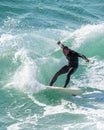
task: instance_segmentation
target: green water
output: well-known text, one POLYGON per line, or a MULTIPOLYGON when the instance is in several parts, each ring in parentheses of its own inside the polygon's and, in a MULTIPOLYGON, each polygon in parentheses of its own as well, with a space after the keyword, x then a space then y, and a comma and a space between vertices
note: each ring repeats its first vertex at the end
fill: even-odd
MULTIPOLYGON (((104 0, 89 0, 85 1, 79 0, 33 0, 1 0, 0 3, 0 130, 69 130, 103 130, 104 128, 104 85, 104 12, 104 0), (71 83, 67 86, 78 87, 84 90, 83 95, 74 97, 62 95, 63 94, 56 94, 45 90, 46 85, 48 85, 52 77, 56 71, 68 62, 63 55, 60 48, 55 44, 59 40, 72 49, 85 55, 90 59, 90 63, 86 63, 81 59, 79 59, 79 67, 78 69, 71 78, 71 83)), ((60 76, 55 84, 57 86, 63 86, 66 76, 66 75, 60 76)))

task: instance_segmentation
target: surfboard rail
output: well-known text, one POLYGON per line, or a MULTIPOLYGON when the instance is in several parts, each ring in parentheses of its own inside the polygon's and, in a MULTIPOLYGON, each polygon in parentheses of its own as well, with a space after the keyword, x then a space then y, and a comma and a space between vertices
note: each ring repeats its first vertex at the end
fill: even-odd
POLYGON ((66 88, 53 86, 46 86, 47 91, 48 90, 55 91, 68 94, 71 95, 75 96, 73 95, 77 96, 75 95, 81 95, 83 92, 83 90, 79 88, 75 87, 66 88))

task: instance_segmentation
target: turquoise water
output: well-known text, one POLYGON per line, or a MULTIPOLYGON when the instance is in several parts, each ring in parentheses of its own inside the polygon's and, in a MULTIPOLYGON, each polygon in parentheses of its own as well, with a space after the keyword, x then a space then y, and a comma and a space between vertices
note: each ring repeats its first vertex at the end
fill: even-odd
MULTIPOLYGON (((0 3, 0 130, 104 130, 104 0, 88 0, 86 1, 80 0, 15 0, 1 0, 0 3), (85 91, 83 95, 74 97, 57 95, 54 94, 45 90, 45 85, 48 85, 54 73, 61 67, 67 63, 66 59, 62 54, 61 50, 56 44, 57 40, 61 40, 64 44, 77 51, 85 55, 90 59, 90 63, 87 63, 80 59, 80 65, 76 73, 71 77, 71 81, 69 86, 80 87, 85 91)), ((57 86, 63 86, 65 79, 65 74, 59 78, 55 84, 57 86)))

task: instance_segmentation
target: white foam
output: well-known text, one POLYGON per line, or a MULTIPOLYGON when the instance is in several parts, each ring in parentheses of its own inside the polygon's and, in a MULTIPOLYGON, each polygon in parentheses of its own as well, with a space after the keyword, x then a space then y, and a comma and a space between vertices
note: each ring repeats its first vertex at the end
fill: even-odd
POLYGON ((16 37, 10 34, 3 34, 2 36, 1 34, 0 40, 0 44, 3 44, 3 42, 7 42, 15 38, 16 37))
POLYGON ((38 71, 37 67, 34 61, 29 57, 27 52, 26 49, 23 48, 21 49, 15 53, 13 61, 15 62, 19 59, 21 61, 21 65, 20 66, 15 72, 11 79, 11 81, 5 86, 8 87, 15 87, 15 88, 20 90, 23 91, 27 89, 27 91, 28 89, 31 93, 32 91, 37 92, 42 88, 40 87, 44 87, 36 80, 36 75, 38 71))
POLYGON ((33 126, 37 125, 37 123, 39 116, 36 114, 32 115, 34 116, 30 116, 30 115, 24 119, 19 120, 21 119, 18 120, 18 117, 15 121, 17 122, 16 123, 12 124, 11 125, 7 127, 7 130, 21 130, 23 126, 25 129, 26 127, 27 124, 35 125, 33 126))
POLYGON ((104 130, 104 121, 99 122, 101 121, 97 122, 96 124, 97 128, 97 130, 104 130))
MULTIPOLYGON (((45 112, 44 110, 44 116, 56 114, 61 113, 67 113, 68 112, 69 114, 70 110, 71 109, 67 109, 64 107, 69 105, 73 104, 68 101, 62 100, 61 99, 61 104, 56 106, 48 106, 44 107, 45 112)), ((75 107, 76 109, 76 104, 75 106, 74 102, 72 107, 75 107)))
POLYGON ((20 21, 20 19, 15 19, 10 17, 6 17, 8 18, 4 21, 4 24, 2 28, 3 29, 7 30, 5 31, 11 32, 11 30, 19 25, 20 21))
POLYGON ((31 95, 28 95, 28 96, 33 102, 39 106, 43 106, 42 107, 46 106, 46 104, 42 103, 35 99, 36 98, 31 95))
POLYGON ((17 124, 14 124, 8 127, 7 126, 7 130, 20 130, 20 127, 18 126, 18 122, 17 124))
POLYGON ((104 90, 104 86, 103 88, 104 82, 104 62, 102 61, 100 61, 96 58, 91 58, 91 62, 93 63, 90 63, 85 74, 86 78, 84 80, 85 84, 84 85, 88 87, 97 88, 103 90, 104 90))
POLYGON ((103 24, 93 25, 89 25, 83 26, 80 28, 72 32, 66 32, 66 37, 61 41, 64 42, 71 40, 69 39, 73 39, 72 42, 73 40, 72 47, 74 49, 79 48, 82 44, 86 44, 86 42, 92 39, 95 39, 96 37, 103 36, 104 34, 104 24, 102 23, 103 24))

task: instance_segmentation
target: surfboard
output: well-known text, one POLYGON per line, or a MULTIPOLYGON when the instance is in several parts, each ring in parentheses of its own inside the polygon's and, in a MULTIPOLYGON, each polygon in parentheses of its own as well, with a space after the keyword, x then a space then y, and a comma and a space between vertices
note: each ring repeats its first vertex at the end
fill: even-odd
POLYGON ((83 94, 84 91, 82 89, 74 87, 66 88, 53 86, 46 86, 46 89, 50 91, 59 93, 63 93, 67 95, 70 95, 75 96, 83 94))

